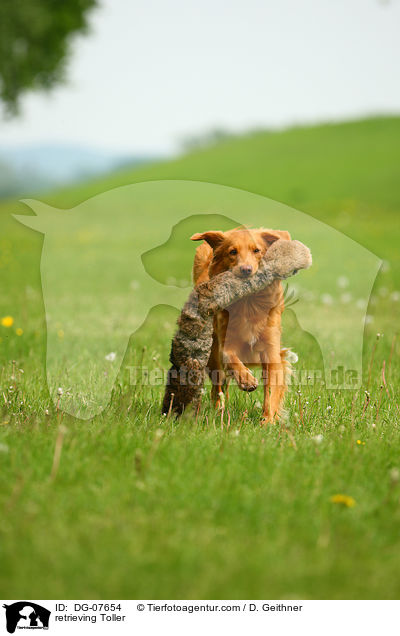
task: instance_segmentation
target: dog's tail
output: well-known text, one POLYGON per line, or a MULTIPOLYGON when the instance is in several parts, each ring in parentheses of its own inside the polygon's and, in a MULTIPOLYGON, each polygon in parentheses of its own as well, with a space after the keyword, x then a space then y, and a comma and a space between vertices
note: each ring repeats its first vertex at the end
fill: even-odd
POLYGON ((291 366, 298 361, 298 355, 289 348, 283 348, 280 352, 281 362, 284 368, 284 377, 285 385, 288 385, 289 379, 293 372, 293 367, 291 366))

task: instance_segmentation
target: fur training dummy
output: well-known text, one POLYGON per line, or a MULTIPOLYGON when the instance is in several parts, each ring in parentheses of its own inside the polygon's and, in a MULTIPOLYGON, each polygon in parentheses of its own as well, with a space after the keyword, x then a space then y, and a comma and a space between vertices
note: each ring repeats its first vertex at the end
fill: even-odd
POLYGON ((225 308, 244 297, 264 289, 276 279, 285 279, 295 274, 298 270, 310 268, 312 261, 310 250, 303 244, 296 240, 290 241, 278 239, 267 251, 257 272, 251 278, 241 279, 228 270, 197 286, 191 293, 181 312, 178 322, 178 329, 172 341, 170 357, 171 367, 169 371, 162 408, 162 412, 181 414, 188 404, 198 404, 205 379, 207 365, 211 350, 213 335, 213 319, 215 312, 225 308))

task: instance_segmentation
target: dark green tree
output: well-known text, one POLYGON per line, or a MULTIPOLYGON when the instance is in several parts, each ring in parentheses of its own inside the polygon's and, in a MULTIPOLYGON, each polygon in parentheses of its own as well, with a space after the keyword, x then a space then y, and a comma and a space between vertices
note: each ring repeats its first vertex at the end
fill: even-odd
POLYGON ((6 111, 12 114, 17 113, 19 101, 22 94, 31 90, 48 90, 65 79, 65 68, 72 36, 87 31, 87 19, 89 10, 97 5, 97 0, 0 0, 0 100, 4 103, 6 111))

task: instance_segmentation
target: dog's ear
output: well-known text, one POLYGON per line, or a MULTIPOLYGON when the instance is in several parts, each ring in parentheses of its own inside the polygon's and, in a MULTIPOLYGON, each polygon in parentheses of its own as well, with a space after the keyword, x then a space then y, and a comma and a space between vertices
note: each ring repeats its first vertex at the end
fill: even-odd
POLYGON ((208 231, 210 232, 198 233, 194 234, 191 238, 191 240, 196 241, 204 240, 214 249, 223 242, 224 238, 224 232, 220 231, 208 231))
POLYGON ((291 240, 290 234, 288 231, 272 230, 262 230, 261 235, 262 239, 266 242, 268 246, 272 245, 277 239, 291 240))
POLYGON ((279 238, 286 240, 291 240, 291 236, 289 232, 288 231, 274 230, 275 233, 278 234, 279 238))

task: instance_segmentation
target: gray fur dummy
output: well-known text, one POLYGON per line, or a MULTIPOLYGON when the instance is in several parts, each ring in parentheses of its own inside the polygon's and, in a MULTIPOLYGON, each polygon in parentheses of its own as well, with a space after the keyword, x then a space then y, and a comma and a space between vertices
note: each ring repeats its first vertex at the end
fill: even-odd
POLYGON ((178 322, 178 329, 172 341, 170 357, 171 367, 169 371, 162 408, 162 412, 166 414, 170 413, 181 414, 188 404, 198 405, 204 382, 213 339, 213 319, 215 312, 225 308, 244 297, 260 291, 277 279, 285 279, 297 273, 298 269, 308 269, 312 263, 311 251, 303 244, 296 240, 290 241, 278 239, 267 251, 257 272, 251 278, 242 279, 227 271, 217 275, 211 279, 198 285, 191 293, 181 312, 178 322))

